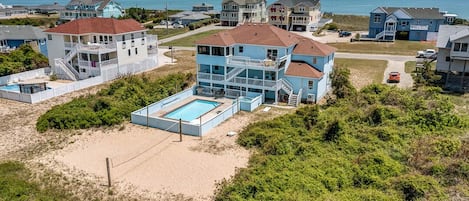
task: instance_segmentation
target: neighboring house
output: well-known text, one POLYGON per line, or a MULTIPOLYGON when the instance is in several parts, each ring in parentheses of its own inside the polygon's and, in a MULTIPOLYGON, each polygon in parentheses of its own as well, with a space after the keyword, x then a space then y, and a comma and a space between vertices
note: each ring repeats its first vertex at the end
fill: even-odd
POLYGON ((438 38, 437 43, 438 52, 436 70, 439 72, 446 73, 445 87, 451 90, 462 91, 469 91, 469 26, 442 25, 440 26, 438 38))
POLYGON ((455 19, 454 15, 447 14, 439 11, 439 8, 411 8, 389 7, 379 7, 370 12, 369 31, 368 38, 374 38, 377 40, 393 40, 397 39, 401 40, 422 41, 427 41, 436 40, 438 34, 439 26, 445 24, 450 24, 455 19))
POLYGON ((192 11, 197 12, 203 12, 212 11, 214 10, 214 6, 210 4, 203 3, 201 4, 194 5, 193 4, 192 11))
POLYGON ((318 24, 321 18, 320 4, 320 0, 278 0, 267 7, 268 19, 269 23, 273 25, 281 28, 286 30, 301 31, 309 31, 313 27, 318 27, 318 24))
POLYGON ((65 21, 69 21, 82 18, 91 18, 95 17, 110 18, 117 18, 125 14, 125 10, 120 4, 115 1, 111 0, 72 0, 65 6, 65 10, 60 12, 60 20, 65 21))
POLYGON ((48 55, 47 50, 46 40, 46 36, 40 28, 29 25, 0 25, 0 52, 6 52, 15 49, 21 45, 25 43, 31 45, 32 48, 39 52, 40 52, 46 56, 48 55))
POLYGON ((224 26, 236 26, 239 24, 246 22, 267 22, 266 7, 266 0, 222 0, 222 9, 220 17, 221 25, 224 26))
POLYGON ((54 72, 60 77, 64 79, 78 80, 98 76, 103 76, 105 81, 113 78, 117 75, 135 72, 147 69, 156 66, 157 62, 155 54, 157 46, 156 37, 151 36, 147 36, 146 29, 139 23, 132 19, 120 20, 109 18, 89 18, 75 20, 58 26, 45 31, 48 40, 47 45, 49 56, 49 61, 54 72))
POLYGON ((263 102, 269 102, 273 103, 286 102, 290 105, 297 105, 300 100, 311 102, 315 102, 323 97, 330 87, 331 81, 329 76, 333 69, 335 48, 310 39, 287 31, 268 24, 259 24, 247 23, 232 29, 214 34, 196 42, 197 52, 196 60, 197 66, 197 85, 201 93, 223 93, 228 97, 236 97, 243 96, 254 97, 258 95, 263 95, 263 102))
POLYGON ((28 14, 28 10, 26 7, 22 6, 10 6, 0 5, 0 17, 13 17, 22 15, 26 15, 28 14))
POLYGON ((35 6, 28 6, 27 8, 29 11, 29 13, 38 14, 46 14, 46 15, 59 13, 63 11, 65 8, 65 7, 58 4, 59 3, 56 3, 52 4, 47 4, 35 6))
POLYGON ((172 22, 177 22, 182 24, 186 26, 191 23, 206 19, 210 19, 212 17, 207 15, 206 15, 201 12, 185 11, 172 15, 170 15, 169 18, 172 22))

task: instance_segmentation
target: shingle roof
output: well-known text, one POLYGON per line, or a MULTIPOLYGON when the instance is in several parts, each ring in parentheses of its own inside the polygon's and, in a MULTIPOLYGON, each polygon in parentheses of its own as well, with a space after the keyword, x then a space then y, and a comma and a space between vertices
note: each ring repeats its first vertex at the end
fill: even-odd
POLYGON ((246 44, 262 45, 275 46, 287 47, 295 44, 298 42, 297 35, 269 24, 261 23, 247 23, 233 29, 221 32, 207 37, 196 42, 196 44, 217 45, 229 46, 235 43, 246 44), (221 44, 215 42, 219 42, 224 41, 227 43, 221 44), (223 39, 217 39, 221 37, 223 39))
POLYGON ((313 55, 320 56, 327 56, 331 54, 337 50, 336 48, 308 38, 300 36, 298 36, 299 43, 297 45, 293 50, 293 54, 313 55))
POLYGON ((111 18, 85 18, 83 19, 78 19, 58 26, 47 30, 45 32, 57 33, 76 34, 98 33, 109 34, 118 34, 132 32, 141 31, 145 30, 140 23, 132 19, 119 20, 111 18))
POLYGON ((234 2, 238 4, 238 5, 253 4, 261 3, 262 2, 266 0, 223 0, 222 3, 223 4, 231 2, 234 2))
POLYGON ((415 19, 444 19, 444 16, 439 12, 439 8, 411 8, 403 7, 381 7, 387 14, 391 14, 399 9, 415 19))
POLYGON ((89 5, 93 6, 97 4, 100 4, 100 7, 99 5, 98 10, 102 10, 111 0, 71 0, 67 5, 67 6, 80 5, 89 5))
POLYGON ((304 77, 315 78, 320 78, 325 74, 321 72, 314 67, 306 63, 302 62, 292 61, 288 67, 288 68, 285 74, 287 75, 294 76, 304 77))
POLYGON ((439 28, 437 43, 437 45, 435 45, 439 48, 448 48, 449 43, 451 38, 455 39, 454 38, 460 35, 462 36, 465 33, 469 33, 469 26, 455 25, 441 25, 439 28))
POLYGON ((270 5, 278 3, 281 4, 282 4, 288 7, 293 7, 301 3, 305 4, 306 5, 310 6, 310 7, 319 5, 320 0, 278 0, 273 3, 270 5))
POLYGON ((47 37, 46 36, 41 29, 28 25, 0 25, 0 40, 16 40, 14 39, 21 40, 29 40, 27 39, 33 40, 44 39, 47 37))

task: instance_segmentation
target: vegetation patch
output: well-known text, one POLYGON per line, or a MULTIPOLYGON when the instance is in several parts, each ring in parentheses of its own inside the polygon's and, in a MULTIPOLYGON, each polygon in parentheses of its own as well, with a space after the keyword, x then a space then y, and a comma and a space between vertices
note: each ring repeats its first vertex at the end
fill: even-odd
POLYGON ((238 142, 242 146, 258 150, 250 159, 248 168, 240 169, 233 178, 220 182, 215 200, 421 200, 450 200, 452 195, 467 197, 467 191, 458 191, 453 189, 468 189, 469 178, 467 172, 469 166, 465 154, 469 149, 469 141, 462 137, 467 134, 469 126, 469 118, 454 113, 454 106, 446 95, 441 95, 439 88, 420 88, 416 91, 406 90, 382 84, 372 84, 357 92, 343 78, 347 78, 347 70, 336 71, 331 79, 335 82, 341 81, 343 83, 333 85, 333 96, 337 97, 324 106, 309 106, 298 109, 296 113, 289 114, 266 121, 251 124, 239 135, 238 142))
POLYGON ((36 18, 18 18, 4 19, 0 19, 0 24, 3 25, 25 25, 40 26, 53 27, 57 21, 58 19, 58 17, 45 17, 41 18, 40 17, 36 18))
POLYGON ((193 81, 193 74, 179 74, 172 74, 156 80, 144 75, 140 76, 126 76, 114 82, 104 89, 100 90, 97 94, 79 97, 74 99, 66 104, 55 106, 44 114, 39 117, 36 124, 36 129, 40 132, 44 132, 50 129, 81 129, 93 127, 110 126, 118 124, 130 118, 131 112, 152 103, 174 94, 190 86, 193 81))
POLYGON ((42 186, 38 183, 31 180, 31 173, 22 163, 10 161, 11 162, 6 162, 0 163, 0 200, 18 201, 23 200, 71 200, 72 196, 66 191, 60 188, 51 185, 54 184, 47 184, 46 186, 42 186))
POLYGON ((185 27, 186 28, 177 28, 179 29, 170 28, 173 26, 171 25, 170 24, 168 29, 162 28, 156 28, 148 30, 147 34, 157 35, 158 37, 158 39, 162 39, 167 38, 181 34, 185 33, 189 31, 189 28, 185 27))
POLYGON ((48 59, 44 55, 33 50, 33 48, 29 45, 23 44, 17 49, 6 54, 0 54, 0 76, 4 76, 8 75, 22 72, 32 70, 39 68, 48 67, 48 59))
POLYGON ((364 31, 368 30, 369 22, 369 16, 346 15, 335 15, 326 14, 322 17, 332 19, 334 24, 335 25, 332 25, 338 29, 350 31, 364 31))
POLYGON ((433 42, 404 41, 401 40, 397 40, 394 42, 365 42, 343 43, 331 43, 327 44, 338 48, 339 52, 364 53, 373 54, 383 54, 404 55, 415 56, 416 52, 420 50, 427 49, 435 49, 435 43, 433 42))
POLYGON ((350 71, 350 79, 354 87, 360 89, 370 84, 375 83, 382 83, 384 76, 384 72, 387 66, 387 61, 383 60, 373 60, 359 59, 355 59, 335 58, 334 63, 335 67, 342 68, 348 68, 350 71))
POLYGON ((195 44, 195 42, 210 35, 217 33, 221 31, 225 31, 222 29, 215 29, 217 30, 212 30, 200 33, 199 33, 189 36, 169 42, 161 44, 161 46, 176 46, 189 47, 193 47, 195 44))

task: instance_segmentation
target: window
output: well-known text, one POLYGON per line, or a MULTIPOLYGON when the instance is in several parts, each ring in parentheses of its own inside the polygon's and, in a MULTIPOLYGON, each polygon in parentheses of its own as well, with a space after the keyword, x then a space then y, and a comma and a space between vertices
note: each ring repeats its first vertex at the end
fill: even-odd
POLYGON ((209 47, 207 46, 198 46, 197 48, 198 54, 203 54, 208 55, 210 54, 209 49, 209 47))
POLYGON ((125 35, 122 35, 122 41, 125 41, 125 35))
POLYGON ((82 68, 81 69, 80 68, 81 72, 86 73, 86 69, 82 68))
POLYGON ((242 49, 244 49, 243 46, 239 46, 239 53, 243 53, 244 50, 242 49))
POLYGON ((317 64, 317 58, 315 56, 313 59, 313 64, 317 64))
POLYGON ((131 39, 134 39, 134 35, 135 34, 131 33, 131 39))
POLYGON ((460 51, 461 49, 461 43, 455 43, 454 46, 453 51, 460 51))
POLYGON ((309 89, 313 89, 314 83, 314 81, 313 80, 309 80, 308 83, 308 87, 309 89))
POLYGON ((461 51, 463 52, 467 52, 468 48, 468 43, 462 43, 461 47, 461 51))
POLYGON ((276 60, 278 53, 277 49, 268 49, 267 52, 267 58, 272 60, 276 60))
POLYGON ((217 56, 224 56, 224 48, 222 47, 212 47, 212 55, 217 56))
POLYGON ((47 35, 48 39, 48 40, 52 40, 52 35, 50 34, 47 35))
POLYGON ((135 53, 137 56, 138 52, 138 49, 136 47, 135 49, 135 53))
POLYGON ((446 62, 450 62, 450 60, 451 60, 449 56, 448 55, 445 59, 446 62))
POLYGON ((128 49, 128 56, 131 56, 131 51, 132 50, 128 49))
POLYGON ((374 23, 380 23, 381 21, 381 16, 379 14, 375 14, 373 20, 374 18, 374 23))
POLYGON ((299 10, 300 12, 304 12, 305 11, 305 7, 301 7, 303 6, 299 7, 299 10))
POLYGON ((401 24, 401 26, 407 26, 408 25, 408 21, 402 21, 401 24))
POLYGON ((145 40, 146 39, 142 38, 141 43, 141 45, 144 45, 145 44, 145 40))

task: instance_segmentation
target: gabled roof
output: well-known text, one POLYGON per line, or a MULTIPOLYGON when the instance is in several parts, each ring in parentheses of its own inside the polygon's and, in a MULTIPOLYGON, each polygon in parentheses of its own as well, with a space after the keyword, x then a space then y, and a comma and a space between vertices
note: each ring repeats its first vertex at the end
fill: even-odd
POLYGON ((99 5, 98 10, 102 10, 106 5, 108 5, 111 0, 72 0, 67 4, 67 8, 69 6, 73 6, 86 5, 93 6, 97 4, 100 4, 100 7, 99 5))
POLYGON ((294 76, 304 77, 313 78, 321 78, 324 74, 325 73, 321 72, 314 67, 304 62, 302 62, 292 61, 288 67, 287 71, 286 71, 285 75, 294 76))
POLYGON ((275 4, 281 4, 288 7, 295 7, 296 5, 303 4, 311 7, 318 6, 320 1, 318 0, 278 0, 273 3, 270 5, 275 4))
POLYGON ((44 39, 47 37, 46 36, 41 29, 28 25, 0 25, 0 40, 37 40, 44 39))
POLYGON ((298 43, 297 35, 269 24, 261 23, 247 23, 237 27, 233 29, 220 32, 207 37, 196 42, 196 44, 214 45, 227 46, 232 45, 236 43, 243 44, 264 45, 269 46, 273 46, 288 47, 298 43))
POLYGON ((230 2, 234 2, 239 5, 254 4, 260 3, 266 1, 264 0, 223 0, 222 3, 223 4, 229 3, 230 2))
POLYGON ((308 38, 300 36, 298 36, 299 43, 297 45, 293 50, 293 54, 311 55, 320 56, 327 56, 331 54, 337 50, 336 48, 308 38))
POLYGON ((85 18, 83 19, 78 19, 58 26, 47 30, 45 32, 53 33, 76 34, 98 33, 107 34, 119 34, 131 32, 141 31, 145 30, 140 23, 132 19, 119 20, 111 18, 85 18))
POLYGON ((454 34, 450 36, 449 40, 452 42, 459 39, 464 38, 468 36, 469 36, 469 29, 464 29, 460 31, 459 31, 454 34))
POLYGON ((455 25, 440 25, 438 33, 437 45, 435 45, 439 48, 448 48, 449 43, 451 38, 455 39, 454 38, 459 35, 458 32, 464 33, 469 31, 469 26, 455 25))
POLYGON ((414 19, 444 19, 444 16, 439 12, 439 8, 424 8, 398 7, 382 7, 380 8, 388 14, 391 14, 399 10, 407 14, 413 18, 414 19))

